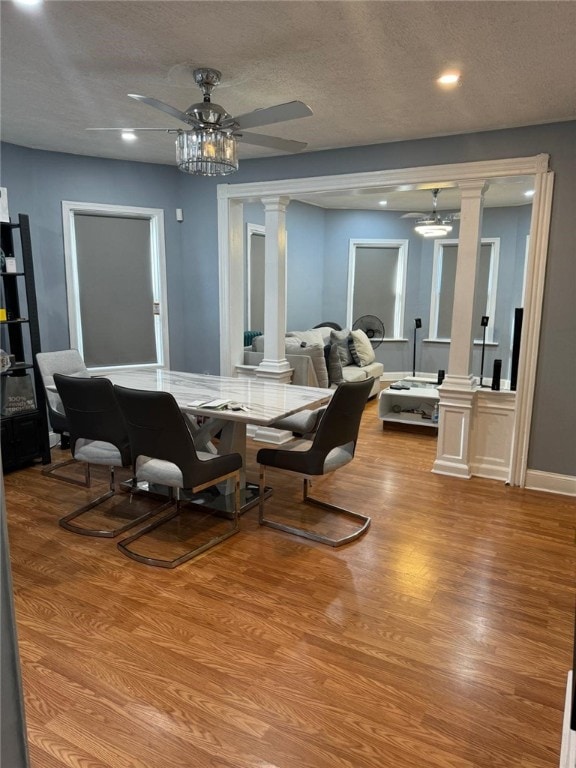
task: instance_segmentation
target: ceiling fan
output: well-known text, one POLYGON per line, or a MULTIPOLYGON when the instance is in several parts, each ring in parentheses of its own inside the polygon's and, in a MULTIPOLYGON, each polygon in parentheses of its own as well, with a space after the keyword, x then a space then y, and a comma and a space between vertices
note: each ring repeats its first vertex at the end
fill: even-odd
POLYGON ((170 115, 185 124, 186 128, 92 129, 87 130, 114 130, 134 135, 141 131, 157 131, 176 134, 176 156, 178 168, 182 171, 190 174, 210 176, 230 174, 238 169, 237 146, 238 142, 289 152, 300 152, 308 145, 303 142, 249 132, 245 129, 311 116, 314 112, 302 101, 293 101, 254 111, 233 117, 221 106, 211 101, 211 92, 221 81, 221 72, 211 68, 198 68, 193 71, 193 77, 203 94, 203 101, 191 104, 184 112, 155 98, 129 93, 129 97, 170 115))
POLYGON ((440 190, 437 188, 433 190, 433 199, 432 210, 430 214, 423 214, 420 212, 411 212, 403 214, 401 218, 418 218, 414 230, 425 237, 436 237, 445 235, 452 231, 452 222, 459 218, 459 213, 441 214, 437 211, 437 203, 438 195, 440 190))

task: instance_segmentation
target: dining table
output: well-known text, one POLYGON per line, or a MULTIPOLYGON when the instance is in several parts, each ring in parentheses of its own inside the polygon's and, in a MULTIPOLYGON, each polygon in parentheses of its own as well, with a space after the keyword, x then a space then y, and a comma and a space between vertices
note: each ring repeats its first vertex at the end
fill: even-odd
MULTIPOLYGON (((201 374, 143 367, 136 367, 104 373, 115 385, 149 391, 164 391, 172 394, 181 410, 186 416, 198 450, 220 454, 236 452, 242 456, 243 464, 241 479, 243 512, 258 501, 258 485, 247 482, 245 475, 247 434, 247 425, 268 426, 281 419, 305 409, 315 409, 327 403, 333 394, 332 389, 300 386, 275 382, 267 379, 227 377, 210 374, 201 374), (218 441, 212 441, 217 434, 218 441)), ((229 499, 224 499, 223 504, 228 507, 229 499)), ((225 491, 222 496, 230 495, 225 491)))

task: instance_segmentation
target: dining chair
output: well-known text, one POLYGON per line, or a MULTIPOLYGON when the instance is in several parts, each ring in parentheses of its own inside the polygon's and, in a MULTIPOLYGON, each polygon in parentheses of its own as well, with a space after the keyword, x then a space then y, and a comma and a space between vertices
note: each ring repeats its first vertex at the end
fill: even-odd
POLYGON ((84 463, 86 486, 90 487, 90 468, 92 464, 109 467, 109 490, 60 519, 59 525, 69 531, 88 536, 111 538, 144 521, 162 509, 157 507, 139 516, 131 516, 113 529, 101 529, 82 526, 72 522, 114 496, 116 492, 115 468, 131 466, 130 445, 126 425, 111 382, 105 378, 80 378, 53 373, 54 384, 61 399, 70 432, 70 441, 73 460, 84 463))
MULTIPOLYGON (((153 487, 168 487, 174 509, 168 514, 118 543, 118 547, 125 555, 145 564, 167 568, 173 568, 191 559, 228 538, 239 531, 241 454, 237 453, 217 455, 196 450, 191 432, 184 416, 173 396, 166 392, 137 390, 116 385, 115 391, 127 425, 133 461, 134 482, 147 483, 153 487), (230 478, 235 479, 234 504, 230 524, 223 533, 219 533, 203 543, 174 558, 168 559, 146 556, 130 548, 131 544, 185 513, 183 492, 198 493, 230 478)), ((192 504, 197 510, 202 507, 192 504)))
POLYGON ((362 414, 373 383, 372 378, 363 381, 341 383, 335 391, 319 423, 316 433, 311 441, 299 441, 291 447, 279 449, 262 447, 257 454, 257 461, 260 467, 259 488, 259 524, 280 530, 336 547, 354 540, 366 532, 371 522, 370 517, 314 498, 309 495, 309 487, 312 477, 322 476, 341 468, 351 462, 354 457, 362 414), (264 494, 267 467, 295 473, 303 476, 303 503, 325 509, 356 521, 358 525, 352 531, 341 536, 332 536, 265 517, 264 494))
MULTIPOLYGON (((70 448, 70 430, 69 425, 60 396, 54 388, 54 373, 84 377, 90 376, 82 357, 77 349, 67 349, 50 352, 41 352, 36 354, 36 363, 44 386, 49 423, 53 433, 60 435, 60 448, 65 449, 70 448)), ((50 465, 42 469, 42 474, 74 484, 85 485, 85 481, 57 472, 64 467, 75 463, 74 457, 50 465)))

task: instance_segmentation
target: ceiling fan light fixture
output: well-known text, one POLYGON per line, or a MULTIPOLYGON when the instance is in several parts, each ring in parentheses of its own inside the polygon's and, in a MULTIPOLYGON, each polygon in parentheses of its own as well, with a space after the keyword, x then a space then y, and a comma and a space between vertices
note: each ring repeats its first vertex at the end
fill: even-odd
POLYGON ((448 224, 438 223, 420 223, 415 226, 415 231, 424 237, 443 237, 452 231, 452 226, 448 224))
POLYGON ((429 216, 425 216, 417 221, 415 228, 415 232, 425 237, 431 238, 436 237, 443 237, 453 230, 450 223, 451 219, 442 217, 437 211, 437 200, 440 189, 437 188, 432 191, 433 204, 433 208, 432 212, 429 216))
POLYGON ((238 170, 237 140, 235 136, 218 129, 206 128, 179 132, 176 141, 176 158, 178 169, 183 172, 194 175, 209 176, 217 176, 230 174, 238 170))

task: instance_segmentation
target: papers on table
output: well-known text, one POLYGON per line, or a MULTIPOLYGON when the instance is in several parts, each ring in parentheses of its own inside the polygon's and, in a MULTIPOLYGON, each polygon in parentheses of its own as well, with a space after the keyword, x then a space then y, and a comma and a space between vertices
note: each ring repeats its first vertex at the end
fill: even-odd
POLYGON ((214 399, 207 401, 199 400, 188 402, 188 407, 214 410, 248 411, 247 407, 240 403, 228 400, 220 399, 214 399))

